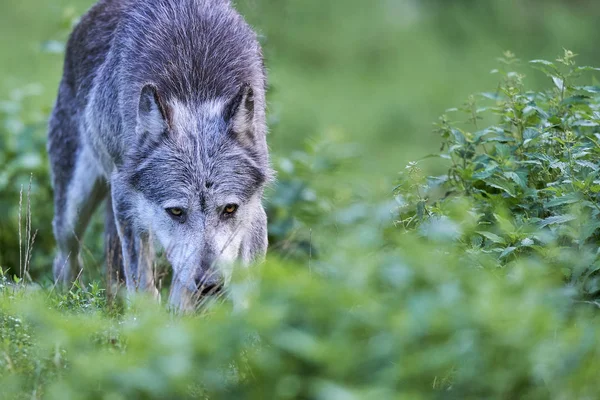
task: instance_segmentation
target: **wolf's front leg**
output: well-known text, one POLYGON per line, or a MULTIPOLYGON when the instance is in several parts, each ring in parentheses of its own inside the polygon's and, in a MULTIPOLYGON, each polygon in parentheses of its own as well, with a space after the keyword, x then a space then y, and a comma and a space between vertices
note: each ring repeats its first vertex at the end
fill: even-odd
POLYGON ((154 261, 154 250, 148 233, 136 234, 134 230, 128 227, 124 227, 119 229, 122 233, 119 235, 121 239, 123 255, 126 283, 128 292, 142 291, 151 293, 159 300, 160 296, 156 287, 155 283, 153 267, 154 261))
POLYGON ((132 215, 127 208, 127 202, 122 201, 113 192, 112 199, 116 225, 121 244, 123 265, 127 290, 129 294, 137 292, 147 292, 152 294, 156 299, 160 301, 160 295, 156 287, 153 267, 155 254, 150 234, 146 232, 142 232, 128 220, 127 215, 132 215))

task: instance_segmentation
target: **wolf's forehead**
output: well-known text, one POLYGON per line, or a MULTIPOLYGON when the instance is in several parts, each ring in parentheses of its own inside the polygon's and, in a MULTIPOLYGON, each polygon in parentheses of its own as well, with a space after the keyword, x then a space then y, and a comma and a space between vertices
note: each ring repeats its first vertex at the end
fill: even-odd
POLYGON ((264 180, 262 171, 247 157, 233 148, 223 152, 208 154, 194 146, 190 151, 182 152, 168 148, 164 148, 153 153, 144 161, 140 163, 130 176, 130 183, 147 198, 161 204, 166 201, 174 199, 188 199, 193 202, 199 199, 234 197, 242 201, 251 197, 254 192, 259 189, 264 180))
POLYGON ((210 170, 212 165, 222 156, 232 152, 238 152, 239 150, 227 135, 228 124, 224 116, 227 101, 217 98, 212 100, 190 105, 177 100, 171 101, 170 106, 171 119, 170 124, 170 139, 174 144, 177 152, 189 160, 188 171, 200 172, 204 173, 210 170))
POLYGON ((261 170, 252 153, 239 144, 229 133, 230 128, 225 116, 228 102, 220 97, 194 105, 176 100, 168 100, 170 119, 170 128, 166 138, 150 151, 140 155, 142 159, 137 164, 131 180, 132 184, 148 198, 158 203, 176 198, 187 198, 191 201, 199 196, 209 194, 218 198, 230 197, 234 196, 242 201, 251 197, 261 186, 265 179, 265 172, 261 170))
POLYGON ((200 127, 214 125, 221 125, 223 122, 223 118, 226 100, 221 98, 215 98, 196 104, 187 104, 177 99, 173 99, 169 101, 172 129, 176 132, 196 133, 194 131, 200 127))

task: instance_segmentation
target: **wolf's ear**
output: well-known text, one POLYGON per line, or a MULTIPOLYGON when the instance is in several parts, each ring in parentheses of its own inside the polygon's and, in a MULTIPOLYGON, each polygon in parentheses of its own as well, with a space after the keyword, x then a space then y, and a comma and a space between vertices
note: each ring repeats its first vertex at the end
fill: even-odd
POLYGON ((254 114, 255 110, 254 103, 254 92, 250 85, 247 84, 242 86, 239 92, 227 105, 225 109, 225 118, 231 125, 231 132, 240 143, 245 146, 251 146, 255 144, 254 119, 254 114))
POLYGON ((156 87, 151 84, 147 84, 142 89, 139 102, 137 122, 138 131, 143 134, 148 134, 153 137, 157 137, 165 133, 168 127, 168 117, 166 108, 162 102, 156 87))

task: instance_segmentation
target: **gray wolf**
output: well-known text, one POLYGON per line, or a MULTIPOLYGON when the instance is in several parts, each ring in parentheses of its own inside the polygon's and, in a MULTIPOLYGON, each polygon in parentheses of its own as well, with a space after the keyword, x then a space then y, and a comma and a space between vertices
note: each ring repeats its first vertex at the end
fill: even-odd
POLYGON ((152 269, 155 244, 162 246, 174 271, 169 303, 180 310, 193 308, 193 296, 220 290, 234 262, 246 265, 264 256, 267 246, 266 214, 262 206, 263 191, 272 176, 266 140, 265 103, 266 77, 262 54, 256 35, 227 0, 100 0, 81 20, 72 33, 67 45, 63 76, 49 124, 48 150, 52 173, 55 211, 53 227, 58 249, 53 268, 55 280, 61 284, 72 281, 81 267, 79 259, 80 241, 95 209, 107 196, 106 242, 119 245, 127 292, 146 291, 158 296, 152 269))

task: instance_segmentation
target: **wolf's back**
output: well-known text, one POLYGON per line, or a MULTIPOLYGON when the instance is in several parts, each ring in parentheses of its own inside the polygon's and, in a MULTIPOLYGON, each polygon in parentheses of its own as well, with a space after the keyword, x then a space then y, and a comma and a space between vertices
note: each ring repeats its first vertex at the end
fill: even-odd
POLYGON ((96 149, 104 148, 117 165, 128 145, 129 137, 135 129, 136 114, 141 88, 151 82, 166 101, 175 101, 192 106, 219 98, 232 98, 243 84, 249 84, 255 88, 255 102, 264 103, 265 76, 260 46, 253 31, 233 8, 228 0, 100 0, 82 19, 72 34, 68 44, 62 86, 63 98, 72 97, 77 99, 77 115, 86 122, 90 135, 100 137, 96 149))
POLYGON ((85 107, 86 101, 99 67, 103 64, 110 50, 112 41, 123 11, 131 1, 127 0, 101 0, 86 13, 74 29, 67 44, 63 76, 63 84, 69 88, 77 98, 79 108, 85 107))
POLYGON ((100 67, 105 61, 111 51, 119 53, 121 82, 135 84, 153 81, 161 92, 172 94, 184 101, 199 100, 221 95, 232 96, 239 81, 251 82, 256 79, 264 79, 261 52, 254 33, 238 13, 234 11, 228 0, 101 0, 83 17, 73 32, 68 43, 64 74, 66 82, 77 91, 78 99, 85 101, 100 67))

